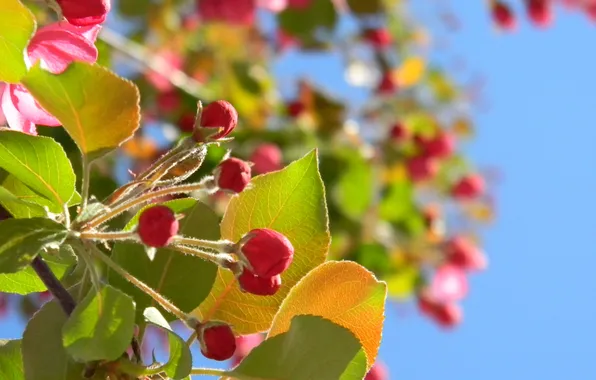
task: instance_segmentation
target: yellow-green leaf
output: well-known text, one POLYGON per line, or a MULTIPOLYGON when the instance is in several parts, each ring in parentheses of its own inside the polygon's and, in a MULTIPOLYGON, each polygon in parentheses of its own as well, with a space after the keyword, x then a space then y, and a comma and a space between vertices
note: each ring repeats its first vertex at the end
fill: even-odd
POLYGON ((139 126, 140 114, 138 88, 131 82, 122 78, 105 68, 97 65, 80 62, 73 62, 65 72, 55 75, 43 70, 38 65, 32 68, 22 81, 24 85, 44 108, 58 119, 79 147, 81 151, 91 159, 96 158, 119 146, 125 141, 132 136, 139 126))
POLYGON ((282 288, 273 296, 256 296, 241 292, 233 275, 230 271, 219 269, 217 277, 210 294, 194 313, 202 319, 224 321, 230 323, 238 334, 248 334, 267 330, 286 294, 309 271, 324 261, 330 244, 326 204, 323 184, 318 171, 318 158, 315 150, 301 159, 291 164, 283 170, 256 177, 252 182, 252 188, 246 190, 231 200, 221 224, 222 238, 237 242, 245 233, 256 228, 270 228, 284 234, 294 246, 295 254, 292 265, 282 276, 282 288))
POLYGON ((27 7, 17 0, 1 0, 0 6, 0 81, 12 83, 18 83, 21 78, 26 74, 27 70, 25 59, 25 51, 29 41, 35 31, 36 25, 34 17, 27 7))
POLYGON ((382 336, 385 302, 387 291, 386 284, 377 280, 373 274, 357 263, 348 261, 333 261, 322 264, 312 271, 299 282, 290 292, 282 304, 280 309, 274 320, 267 338, 289 331, 292 318, 298 315, 315 315, 323 317, 351 331, 360 341, 367 358, 367 368, 371 367, 375 361, 382 336))

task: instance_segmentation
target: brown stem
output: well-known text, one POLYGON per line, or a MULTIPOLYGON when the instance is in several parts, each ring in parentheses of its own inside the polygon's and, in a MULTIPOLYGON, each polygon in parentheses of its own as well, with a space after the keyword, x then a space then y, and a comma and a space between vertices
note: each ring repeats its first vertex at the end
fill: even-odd
POLYGON ((70 294, 64 287, 60 281, 58 280, 49 267, 41 257, 37 256, 30 264, 45 285, 51 293, 58 301, 65 313, 69 315, 72 313, 76 305, 74 298, 70 294))

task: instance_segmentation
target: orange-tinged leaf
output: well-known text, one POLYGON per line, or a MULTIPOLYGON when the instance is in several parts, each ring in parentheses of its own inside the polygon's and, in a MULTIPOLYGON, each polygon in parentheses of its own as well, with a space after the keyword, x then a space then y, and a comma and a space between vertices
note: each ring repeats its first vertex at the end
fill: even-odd
POLYGON ((274 320, 268 335, 269 338, 288 331, 293 317, 299 315, 315 315, 320 316, 348 329, 360 340, 367 358, 367 367, 370 368, 375 362, 381 340, 384 318, 385 301, 387 293, 386 283, 378 281, 372 273, 357 263, 348 261, 331 261, 323 264, 313 270, 298 283, 290 292, 282 304, 280 309, 274 320))
POLYGON ((396 75, 398 83, 402 87, 410 87, 416 85, 420 80, 425 72, 426 64, 425 60, 423 58, 414 56, 406 59, 398 69, 396 75))
POLYGON ((155 157, 158 151, 155 142, 150 139, 142 137, 139 137, 128 140, 123 146, 123 151, 133 158, 142 159, 149 159, 155 157))
POLYGON ((325 260, 330 243, 325 195, 322 181, 318 172, 318 161, 316 151, 312 152, 279 171, 256 177, 251 182, 252 187, 233 197, 230 202, 221 224, 221 232, 222 238, 237 242, 244 234, 255 228, 270 228, 284 234, 294 246, 295 252, 293 261, 289 269, 282 274, 282 288, 273 296, 257 296, 241 292, 233 275, 230 271, 220 269, 210 294, 193 313, 202 320, 219 320, 231 324, 237 334, 248 334, 268 330, 276 313, 289 290, 307 273, 325 260))
POLYGON ((55 75, 44 70, 38 65, 33 67, 22 80, 23 84, 46 110, 56 117, 76 143, 83 154, 92 159, 96 158, 119 146, 133 135, 138 128, 140 119, 139 94, 137 87, 131 82, 118 76, 102 66, 81 62, 74 62, 61 74, 55 75))

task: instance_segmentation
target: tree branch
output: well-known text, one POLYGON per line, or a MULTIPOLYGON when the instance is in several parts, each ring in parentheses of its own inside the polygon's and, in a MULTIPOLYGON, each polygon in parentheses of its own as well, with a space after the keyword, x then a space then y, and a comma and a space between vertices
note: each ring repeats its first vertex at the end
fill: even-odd
POLYGON ((76 303, 74 299, 57 278, 42 258, 38 255, 30 264, 42 281, 46 286, 53 296, 57 299, 65 313, 69 315, 72 313, 76 305, 76 303))

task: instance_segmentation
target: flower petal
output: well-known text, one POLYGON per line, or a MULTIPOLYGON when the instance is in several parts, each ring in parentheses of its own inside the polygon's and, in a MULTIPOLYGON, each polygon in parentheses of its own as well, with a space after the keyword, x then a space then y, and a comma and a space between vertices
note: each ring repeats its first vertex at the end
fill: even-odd
POLYGON ((14 106, 11 100, 10 95, 9 86, 7 85, 2 94, 0 102, 0 107, 2 110, 10 128, 16 130, 29 134, 33 135, 37 135, 35 124, 23 117, 14 106))
POLYGON ((467 278, 464 271, 458 267, 450 265, 446 265, 438 268, 432 280, 431 287, 431 292, 434 297, 444 302, 456 302, 462 300, 468 294, 468 285, 467 278))
POLYGON ((35 124, 39 124, 49 126, 58 126, 63 125, 55 117, 42 108, 30 93, 25 88, 20 85, 9 85, 8 89, 12 103, 22 116, 35 124))
POLYGON ((55 74, 59 74, 65 70, 71 62, 75 61, 96 62, 98 54, 97 49, 92 41, 97 35, 99 29, 91 27, 81 28, 70 26, 66 23, 59 23, 50 25, 39 30, 31 40, 28 47, 28 54, 32 65, 39 60, 41 61, 41 67, 55 74))

